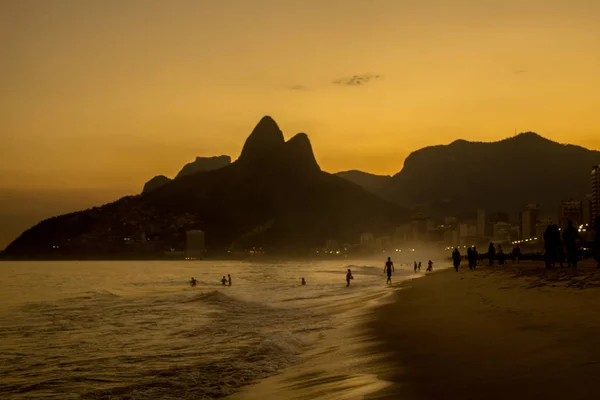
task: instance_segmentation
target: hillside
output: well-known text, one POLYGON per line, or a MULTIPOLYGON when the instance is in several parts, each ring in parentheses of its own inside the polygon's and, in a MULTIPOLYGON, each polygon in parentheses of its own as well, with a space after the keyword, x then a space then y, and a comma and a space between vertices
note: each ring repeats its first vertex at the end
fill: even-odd
POLYGON ((410 207, 423 207, 433 216, 474 214, 477 207, 481 206, 490 211, 503 210, 514 214, 529 203, 539 203, 546 212, 556 213, 559 200, 571 198, 581 199, 590 189, 589 175, 592 165, 600 163, 600 153, 577 146, 559 144, 531 132, 527 132, 498 142, 484 143, 458 140, 448 145, 427 147, 412 153, 405 161, 404 168, 392 178, 382 194, 403 206, 410 207))
MULTIPOLYGON (((196 157, 195 161, 186 164, 174 179, 179 179, 183 177, 193 175, 199 172, 211 171, 228 166, 231 162, 231 156, 222 155, 221 156, 209 157, 196 157)), ((173 180, 163 175, 159 175, 145 183, 142 193, 147 193, 156 190, 172 181, 173 180)))
POLYGON ((356 170, 351 170, 349 171, 344 171, 336 173, 336 175, 358 185, 371 192, 380 196, 384 196, 385 190, 392 180, 391 176, 376 175, 356 170))
POLYGON ((327 239, 356 243, 361 232, 370 231, 376 234, 390 234, 395 226, 407 218, 407 213, 399 207, 385 201, 350 182, 322 171, 316 162, 308 137, 304 134, 298 134, 286 142, 276 123, 269 117, 263 117, 248 138, 238 160, 223 168, 182 177, 146 194, 124 198, 105 206, 45 220, 23 234, 7 247, 2 256, 14 258, 59 257, 121 257, 133 254, 158 254, 168 249, 182 250, 185 245, 185 230, 200 229, 205 230, 207 245, 213 250, 233 247, 241 249, 260 245, 269 252, 302 252, 313 246, 322 246, 327 239))

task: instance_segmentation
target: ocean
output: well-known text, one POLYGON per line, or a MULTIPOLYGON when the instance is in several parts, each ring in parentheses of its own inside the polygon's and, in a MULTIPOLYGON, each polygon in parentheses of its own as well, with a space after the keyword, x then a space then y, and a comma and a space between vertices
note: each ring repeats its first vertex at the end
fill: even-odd
POLYGON ((396 265, 393 286, 386 286, 382 260, 374 262, 344 260, 304 262, 173 261, 103 262, 0 262, 0 399, 208 399, 228 397, 232 399, 305 398, 350 399, 383 388, 387 384, 378 380, 374 369, 380 361, 368 352, 369 339, 361 337, 360 328, 371 316, 370 307, 382 301, 400 281, 416 277, 411 266, 396 265), (351 268, 355 279, 347 289, 345 278, 347 268, 351 268), (220 279, 230 273, 233 286, 221 286, 220 279), (193 288, 188 283, 192 276, 199 281, 193 288), (302 287, 300 279, 305 277, 307 284, 302 287))

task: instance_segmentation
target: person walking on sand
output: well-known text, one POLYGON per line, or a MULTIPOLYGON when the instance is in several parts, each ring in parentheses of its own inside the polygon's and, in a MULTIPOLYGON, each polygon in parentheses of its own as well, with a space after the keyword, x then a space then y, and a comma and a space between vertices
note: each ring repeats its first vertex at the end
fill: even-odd
POLYGON ((416 273, 417 271, 418 265, 416 261, 414 263, 414 272, 416 273))
POLYGON ((433 263, 430 259, 428 262, 428 269, 427 267, 426 272, 432 272, 432 267, 433 263))
POLYGON ((231 286, 232 285, 232 281, 231 276, 232 275, 228 274, 228 286, 231 286))
POLYGON ((568 225, 562 235, 563 242, 565 246, 567 255, 567 260, 568 266, 576 268, 578 261, 578 247, 577 243, 579 238, 578 230, 573 226, 573 222, 569 219, 568 225))
MULTIPOLYGON (((391 257, 388 257, 384 267, 384 272, 387 273, 387 279, 386 284, 391 284, 392 282, 391 278, 392 274, 394 271, 394 266, 392 260, 391 262, 391 257)), ((416 271, 416 266, 415 269, 416 271)))
POLYGON ((350 270, 349 268, 346 276, 347 286, 348 288, 350 285, 350 281, 353 280, 353 276, 351 272, 351 268, 350 270))
POLYGON ((467 258, 469 269, 472 270, 473 268, 473 252, 471 247, 470 246, 467 250, 467 258))
POLYGON ((474 245, 472 253, 473 259, 473 270, 475 270, 476 269, 479 258, 479 255, 476 247, 474 245))
POLYGON ((453 264, 456 272, 458 272, 460 267, 461 257, 459 250, 456 247, 452 253, 453 264))
POLYGON ((421 266, 422 262, 421 264, 421 261, 419 261, 417 271, 420 272, 421 266))
POLYGON ((519 244, 517 244, 513 249, 512 253, 513 259, 513 263, 519 264, 519 263, 521 256, 521 252, 519 244))
POLYGON ((489 246, 488 251, 489 262, 490 266, 493 266, 496 253, 496 251, 493 243, 491 242, 489 246))

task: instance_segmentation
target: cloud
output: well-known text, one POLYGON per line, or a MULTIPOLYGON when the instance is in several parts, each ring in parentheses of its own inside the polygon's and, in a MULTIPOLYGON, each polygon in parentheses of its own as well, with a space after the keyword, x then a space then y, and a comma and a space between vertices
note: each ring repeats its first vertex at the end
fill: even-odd
POLYGON ((345 78, 337 79, 333 81, 334 84, 350 86, 361 86, 373 81, 378 80, 382 78, 382 76, 378 74, 363 74, 359 75, 354 75, 350 77, 345 78))
POLYGON ((297 91, 309 90, 308 89, 306 86, 299 84, 297 85, 293 85, 295 86, 290 87, 290 90, 297 91))

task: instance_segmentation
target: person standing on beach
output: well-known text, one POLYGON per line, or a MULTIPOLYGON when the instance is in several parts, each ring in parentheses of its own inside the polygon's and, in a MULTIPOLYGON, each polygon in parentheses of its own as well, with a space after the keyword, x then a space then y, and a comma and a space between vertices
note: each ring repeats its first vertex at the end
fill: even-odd
POLYGON ((460 267, 461 257, 459 250, 456 248, 455 248, 452 254, 453 264, 456 271, 457 273, 460 267))
POLYGON ((471 247, 470 246, 467 250, 467 258, 469 269, 473 270, 473 252, 471 247))
POLYGON ((420 272, 421 266, 422 262, 421 264, 421 261, 419 261, 417 269, 418 272, 420 272))
MULTIPOLYGON (((391 257, 388 257, 387 261, 385 264, 384 268, 384 272, 387 273, 387 279, 386 284, 391 284, 392 282, 391 278, 392 274, 394 271, 394 266, 392 260, 391 262, 391 257)), ((416 265, 415 267, 415 272, 416 270, 416 265)))
POLYGON ((232 280, 230 274, 228 274, 228 286, 231 286, 232 284, 232 280))
POLYGON ((475 246, 474 245, 472 253, 473 257, 473 270, 475 270, 478 262, 479 256, 478 252, 475 246))
POLYGON ((432 272, 432 267, 433 263, 430 259, 428 262, 428 267, 426 271, 427 272, 432 272))
POLYGON ((493 243, 491 242, 488 249, 488 254, 490 266, 493 266, 494 260, 495 259, 496 251, 493 243))
POLYGON ((353 276, 351 272, 351 269, 348 269, 347 276, 346 274, 347 287, 351 286, 350 285, 350 280, 354 279, 353 278, 353 276))
POLYGON ((498 248, 498 258, 499 266, 503 266, 504 264, 505 259, 505 255, 502 249, 501 245, 499 245, 498 248))
POLYGON ((519 244, 517 244, 513 249, 512 253, 513 259, 513 263, 519 264, 520 256, 521 258, 521 253, 519 244))
POLYGON ((573 226, 573 222, 569 219, 568 225, 564 232, 562 236, 563 242, 565 246, 567 254, 567 260, 568 266, 573 267, 577 267, 578 259, 578 247, 577 242, 579 238, 578 230, 573 226))
POLYGON ((416 261, 414 261, 414 271, 416 274, 418 266, 418 265, 416 261))

